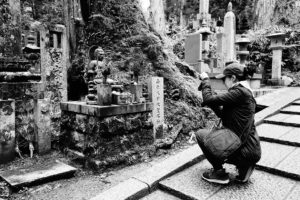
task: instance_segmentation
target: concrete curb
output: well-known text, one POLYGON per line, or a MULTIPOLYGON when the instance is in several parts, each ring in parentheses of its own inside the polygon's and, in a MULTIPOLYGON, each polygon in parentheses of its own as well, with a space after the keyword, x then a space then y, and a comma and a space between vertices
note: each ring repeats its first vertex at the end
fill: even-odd
POLYGON ((162 162, 156 165, 145 171, 140 173, 125 181, 101 193, 95 197, 89 200, 134 200, 139 199, 151 193, 158 185, 159 181, 168 177, 193 165, 199 162, 204 159, 203 153, 197 144, 175 155, 168 158, 162 162))

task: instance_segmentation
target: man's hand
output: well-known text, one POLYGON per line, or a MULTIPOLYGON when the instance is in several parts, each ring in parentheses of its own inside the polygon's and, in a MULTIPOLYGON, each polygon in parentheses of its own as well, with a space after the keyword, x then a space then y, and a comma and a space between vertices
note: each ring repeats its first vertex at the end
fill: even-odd
POLYGON ((204 80, 209 79, 209 77, 207 73, 205 72, 204 72, 200 74, 200 80, 204 80))

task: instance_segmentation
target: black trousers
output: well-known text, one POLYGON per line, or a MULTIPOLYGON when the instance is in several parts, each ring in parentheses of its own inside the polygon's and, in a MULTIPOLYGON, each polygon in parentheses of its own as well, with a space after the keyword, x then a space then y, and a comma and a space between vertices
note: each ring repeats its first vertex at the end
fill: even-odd
MULTIPOLYGON (((210 132, 211 131, 204 129, 202 129, 195 133, 198 144, 200 147, 203 153, 207 159, 212 165, 215 170, 221 169, 224 167, 222 166, 225 162, 225 161, 220 159, 216 157, 208 151, 204 143, 204 139, 210 132)), ((244 168, 256 164, 254 163, 249 163, 247 158, 244 157, 241 153, 240 149, 228 157, 226 160, 226 164, 227 163, 232 164, 236 166, 238 167, 236 168, 244 168)))

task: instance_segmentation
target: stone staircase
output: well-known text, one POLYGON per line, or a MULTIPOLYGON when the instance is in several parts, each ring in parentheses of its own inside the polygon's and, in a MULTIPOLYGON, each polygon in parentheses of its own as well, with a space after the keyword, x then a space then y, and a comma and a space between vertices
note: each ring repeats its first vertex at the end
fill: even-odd
MULTIPOLYGON (((300 200, 300 92, 300 88, 282 88, 270 93, 255 99, 260 108, 255 116, 255 120, 258 133, 261 139, 262 153, 262 158, 258 163, 249 181, 245 184, 238 184, 232 181, 227 185, 223 186, 206 182, 201 177, 202 173, 207 170, 212 168, 211 164, 206 160, 197 144, 173 156, 145 171, 132 177, 128 180, 97 195, 93 200, 109 200, 113 199, 118 200, 128 199, 157 200, 199 200, 206 199, 213 200, 218 199, 222 200, 237 199, 246 200, 251 199, 255 200, 259 199, 264 200, 300 200)), ((226 164, 224 166, 230 174, 230 179, 234 179, 237 174, 235 166, 226 164)))
MULTIPOLYGON (((185 200, 220 199, 283 199, 285 200, 300 199, 300 99, 287 106, 277 111, 275 115, 265 118, 256 128, 261 139, 262 153, 262 158, 257 164, 256 169, 247 184, 241 184, 231 183, 226 186, 222 186, 209 183, 201 179, 201 174, 211 166, 206 159, 170 177, 159 182, 158 189, 142 199, 145 200, 159 199, 170 200, 177 200, 181 199, 185 200)), ((231 174, 232 180, 236 174, 235 166, 226 164, 225 168, 231 174)))
POLYGON ((262 142, 262 151, 266 153, 264 153, 261 160, 258 164, 258 168, 269 172, 282 175, 286 177, 294 178, 296 180, 300 181, 300 101, 295 101, 290 105, 282 109, 281 109, 279 113, 264 120, 264 123, 263 123, 257 127, 258 134, 260 135, 262 142))

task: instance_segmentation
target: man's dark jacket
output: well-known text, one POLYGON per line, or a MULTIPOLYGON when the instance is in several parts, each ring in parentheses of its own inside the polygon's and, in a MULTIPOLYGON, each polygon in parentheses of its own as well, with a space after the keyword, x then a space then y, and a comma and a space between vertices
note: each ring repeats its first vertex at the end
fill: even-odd
POLYGON ((256 102, 250 90, 240 84, 238 84, 229 89, 227 93, 217 95, 213 95, 209 81, 210 80, 204 80, 199 87, 199 90, 202 90, 203 102, 203 106, 207 105, 209 107, 215 112, 217 116, 221 118, 224 127, 228 128, 238 135, 243 143, 239 150, 238 150, 227 160, 233 164, 244 165, 252 164, 258 162, 261 157, 261 151, 260 142, 254 123, 254 119, 256 104, 256 102))

